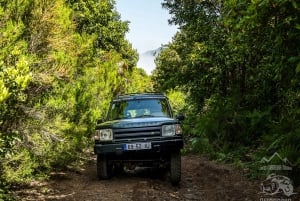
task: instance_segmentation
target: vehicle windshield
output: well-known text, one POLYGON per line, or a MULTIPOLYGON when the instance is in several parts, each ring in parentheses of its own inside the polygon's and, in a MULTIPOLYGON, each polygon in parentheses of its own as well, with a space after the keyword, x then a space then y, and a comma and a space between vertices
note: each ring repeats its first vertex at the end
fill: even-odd
POLYGON ((171 117, 171 113, 167 102, 165 99, 140 99, 138 100, 126 100, 114 102, 112 104, 110 110, 108 114, 108 120, 112 120, 128 118, 133 118, 154 117, 171 117))

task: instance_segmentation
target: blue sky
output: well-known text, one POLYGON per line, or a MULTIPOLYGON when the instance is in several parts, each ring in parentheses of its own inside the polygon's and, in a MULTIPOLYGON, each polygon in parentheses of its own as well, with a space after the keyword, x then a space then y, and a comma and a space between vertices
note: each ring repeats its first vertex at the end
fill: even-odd
POLYGON ((130 21, 129 28, 130 29, 126 36, 128 40, 132 43, 133 48, 137 50, 140 55, 140 60, 138 63, 138 67, 144 68, 149 75, 154 68, 154 63, 151 58, 144 58, 141 54, 149 50, 153 50, 159 48, 162 44, 166 44, 171 41, 176 32, 176 27, 168 24, 168 20, 170 17, 168 10, 162 8, 161 3, 164 1, 160 0, 116 0, 116 10, 120 13, 122 21, 130 21))

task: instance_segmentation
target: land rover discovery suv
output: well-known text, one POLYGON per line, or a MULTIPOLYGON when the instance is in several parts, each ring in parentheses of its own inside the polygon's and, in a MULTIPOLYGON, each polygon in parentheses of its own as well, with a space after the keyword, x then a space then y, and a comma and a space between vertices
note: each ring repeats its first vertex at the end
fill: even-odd
POLYGON ((162 168, 169 171, 171 183, 175 185, 179 183, 181 178, 181 153, 180 151, 183 147, 182 131, 180 123, 184 118, 183 114, 174 117, 167 97, 160 93, 143 93, 141 94, 130 94, 117 96, 111 103, 107 116, 104 120, 98 121, 95 130, 95 140, 94 151, 97 156, 97 174, 100 179, 107 179, 111 177, 114 169, 123 168, 127 166, 151 167, 162 168))

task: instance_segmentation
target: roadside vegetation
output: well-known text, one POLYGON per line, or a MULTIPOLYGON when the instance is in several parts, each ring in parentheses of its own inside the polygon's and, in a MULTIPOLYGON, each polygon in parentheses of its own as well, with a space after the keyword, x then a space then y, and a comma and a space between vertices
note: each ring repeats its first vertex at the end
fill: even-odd
POLYGON ((300 162, 300 50, 300 3, 294 0, 270 1, 262 0, 250 1, 238 0, 216 1, 188 1, 170 0, 163 3, 164 8, 168 9, 172 17, 169 22, 178 26, 180 30, 173 38, 172 42, 162 51, 156 61, 157 67, 153 75, 155 87, 163 91, 174 89, 180 89, 185 95, 185 106, 184 111, 187 117, 185 124, 185 133, 190 135, 190 151, 194 151, 207 154, 215 159, 235 164, 246 169, 251 169, 251 176, 258 176, 258 171, 253 171, 261 166, 260 161, 263 157, 270 157, 276 152, 281 156, 288 159, 293 165, 293 172, 291 176, 296 185, 300 184, 299 172, 300 162))
MULTIPOLYGON (((184 124, 184 129, 190 143, 185 151, 208 154, 215 159, 233 163, 245 168, 254 168, 262 157, 269 156, 276 152, 293 163, 295 171, 300 165, 300 22, 300 3, 295 0, 248 1, 242 0, 210 1, 191 1, 165 0, 163 5, 172 15, 170 23, 179 26, 179 31, 156 59, 157 68, 150 77, 141 69, 136 66, 138 55, 124 35, 129 31, 127 22, 121 21, 113 0, 1 0, 0 5, 0 179, 0 199, 9 199, 8 191, 11 186, 27 183, 32 180, 47 179, 52 170, 80 165, 85 159, 85 152, 91 149, 91 142, 95 122, 104 116, 110 99, 117 94, 151 91, 161 91, 167 94, 176 113, 184 113, 187 118, 184 124)), ((293 180, 299 184, 299 173, 293 175, 293 180)))
POLYGON ((125 39, 125 35, 128 30, 128 22, 122 22, 114 6, 114 1, 75 0, 71 1, 57 0, 5 0, 0 2, 0 146, 0 200, 9 198, 4 196, 10 186, 25 183, 34 179, 47 179, 50 170, 79 165, 84 159, 84 150, 90 149, 94 126, 97 119, 103 117, 110 100, 115 94, 151 90, 151 80, 142 69, 137 69, 136 64, 138 55, 129 42, 125 39))

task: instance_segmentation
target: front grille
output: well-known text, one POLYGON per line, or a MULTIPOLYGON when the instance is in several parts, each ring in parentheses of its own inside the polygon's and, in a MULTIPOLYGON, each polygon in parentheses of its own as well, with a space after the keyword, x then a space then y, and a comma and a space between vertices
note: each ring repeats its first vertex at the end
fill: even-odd
POLYGON ((126 139, 131 140, 140 139, 151 138, 160 137, 161 135, 161 127, 143 127, 139 128, 129 128, 115 129, 113 130, 114 136, 114 140, 119 141, 117 140, 122 140, 126 139))

